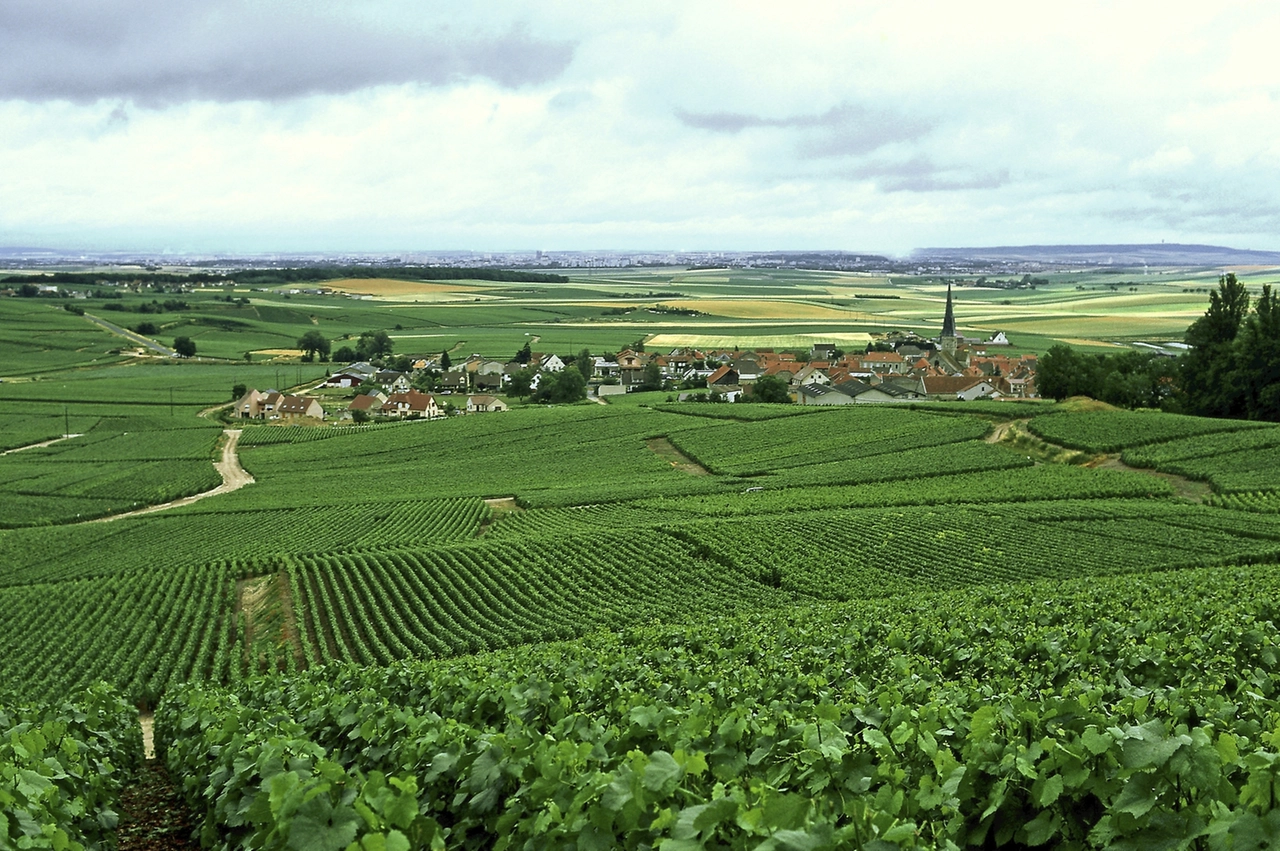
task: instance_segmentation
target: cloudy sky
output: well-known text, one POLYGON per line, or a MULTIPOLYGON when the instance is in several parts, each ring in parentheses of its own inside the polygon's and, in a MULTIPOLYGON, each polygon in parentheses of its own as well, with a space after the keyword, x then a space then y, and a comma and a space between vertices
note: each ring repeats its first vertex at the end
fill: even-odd
POLYGON ((1273 3, 773 2, 681 0, 610 3, 545 0, 475 3, 409 0, 3 0, 0 4, 0 246, 229 252, 559 249, 842 249, 903 253, 915 247, 1080 242, 1205 242, 1280 250, 1280 61, 1280 7, 1273 3))

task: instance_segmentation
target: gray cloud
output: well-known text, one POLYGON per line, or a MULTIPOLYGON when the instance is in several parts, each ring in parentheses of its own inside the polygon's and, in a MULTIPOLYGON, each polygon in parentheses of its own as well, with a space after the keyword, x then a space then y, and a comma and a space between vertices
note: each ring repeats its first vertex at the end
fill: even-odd
POLYGON ((574 43, 542 40, 517 27, 498 34, 461 35, 437 28, 428 35, 388 30, 308 11, 305 6, 276 6, 233 0, 176 3, 165 0, 6 0, 0 7, 0 98, 37 101, 61 99, 83 102, 104 98, 125 98, 149 105, 194 100, 280 100, 317 94, 342 94, 377 85, 411 83, 442 85, 482 77, 508 89, 541 83, 561 75, 574 55, 574 43))
POLYGON ((732 112, 712 112, 702 113, 678 110, 675 117, 688 127, 714 132, 734 134, 753 128, 776 128, 809 131, 798 147, 798 153, 805 158, 818 158, 865 154, 889 144, 919 139, 934 128, 935 122, 909 116, 893 111, 845 103, 821 113, 795 115, 779 118, 732 112))

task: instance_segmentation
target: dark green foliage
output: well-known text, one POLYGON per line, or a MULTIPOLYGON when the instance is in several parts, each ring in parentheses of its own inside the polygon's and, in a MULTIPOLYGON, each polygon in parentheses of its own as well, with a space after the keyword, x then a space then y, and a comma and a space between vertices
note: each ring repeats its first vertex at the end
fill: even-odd
POLYGON ((290 807, 289 800, 320 800, 327 831, 344 830, 340 840, 427 847, 793 848, 1100 847, 1270 847, 1276 830, 1274 708, 1280 690, 1275 567, 1033 585, 794 609, 592 636, 589 640, 395 668, 330 668, 312 675, 252 682, 232 691, 192 687, 170 697, 156 717, 171 773, 194 778, 186 787, 191 805, 207 815, 206 838, 257 849, 318 830, 316 813, 290 807))
POLYGON ((1057 412, 1035 417, 1029 422, 1029 430, 1046 441, 1073 449, 1092 452, 1115 452, 1123 449, 1185 438, 1197 435, 1246 430, 1261 426, 1253 423, 1227 421, 1154 412, 1103 411, 1057 412))
POLYGON ((1248 311, 1250 299, 1244 286, 1230 272, 1220 280, 1218 289, 1210 294, 1210 305, 1205 314, 1188 328, 1185 339, 1192 349, 1180 359, 1181 402, 1187 412, 1208 416, 1280 420, 1280 311, 1270 285, 1264 285, 1263 292, 1252 313, 1248 311))
POLYGON ((331 346, 330 342, 320 331, 312 330, 305 333, 297 342, 297 348, 303 351, 303 360, 309 362, 315 359, 316 355, 320 356, 321 362, 328 362, 331 346))
POLYGON ((136 710, 118 694, 101 684, 64 700, 58 700, 40 708, 6 706, 0 701, 0 847, 42 849, 115 848, 116 806, 122 789, 142 761, 143 745, 136 710))
POLYGON ((395 344, 385 330, 363 332, 360 336, 355 351, 357 360, 374 360, 391 354, 395 344))
POLYGON ((532 397, 535 402, 557 404, 565 404, 585 400, 587 395, 586 381, 577 369, 567 368, 555 373, 543 374, 539 387, 532 397))
POLYGON ((782 378, 775 376, 763 376, 756 381, 748 395, 751 401, 761 403, 789 404, 791 400, 788 383, 782 378))
POLYGON ((1156 354, 1134 350, 1113 355, 1085 354, 1065 345, 1054 345, 1038 361, 1036 371, 1037 388, 1042 396, 1060 401, 1071 396, 1087 396, 1116 406, 1128 408, 1159 408, 1173 391, 1173 380, 1176 369, 1173 359, 1156 354))
POLYGON ((175 353, 180 357, 189 358, 195 356, 197 349, 196 344, 190 337, 184 336, 180 336, 174 339, 173 348, 175 353))

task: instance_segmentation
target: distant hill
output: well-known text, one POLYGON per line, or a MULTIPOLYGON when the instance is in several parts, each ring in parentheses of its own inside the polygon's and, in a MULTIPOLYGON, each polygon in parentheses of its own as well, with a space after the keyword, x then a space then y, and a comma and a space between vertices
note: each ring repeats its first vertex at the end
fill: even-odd
POLYGON ((924 248, 913 251, 910 258, 917 261, 933 259, 953 262, 966 260, 1100 265, 1107 266, 1193 266, 1280 265, 1280 252, 1239 249, 1220 246, 1158 243, 1154 244, 1042 245, 942 248, 924 248))

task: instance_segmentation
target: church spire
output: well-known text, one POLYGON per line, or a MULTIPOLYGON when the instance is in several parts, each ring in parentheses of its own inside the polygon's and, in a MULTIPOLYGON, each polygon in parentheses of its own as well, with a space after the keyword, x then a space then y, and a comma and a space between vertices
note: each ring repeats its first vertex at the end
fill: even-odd
POLYGON ((941 333, 941 337, 946 338, 956 338, 956 331, 953 310, 951 284, 948 282, 947 298, 944 319, 941 333))

